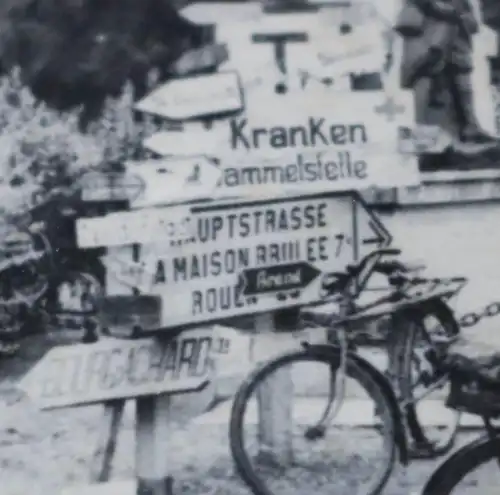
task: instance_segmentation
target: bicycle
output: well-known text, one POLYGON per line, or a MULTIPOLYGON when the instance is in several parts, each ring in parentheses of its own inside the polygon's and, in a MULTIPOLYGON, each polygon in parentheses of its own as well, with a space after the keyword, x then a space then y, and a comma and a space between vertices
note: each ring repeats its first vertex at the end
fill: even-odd
POLYGON ((493 494, 498 492, 498 473, 500 465, 500 427, 492 425, 492 420, 500 418, 500 376, 499 372, 500 352, 492 353, 491 348, 483 356, 471 357, 459 352, 434 352, 429 355, 435 366, 438 373, 447 374, 452 386, 446 403, 450 408, 478 416, 482 419, 486 431, 485 435, 464 445, 442 463, 433 473, 423 488, 421 495, 443 495, 480 493, 479 480, 487 480, 489 490, 482 489, 482 493, 493 494), (482 467, 489 468, 489 472, 479 473, 475 472, 482 467), (496 482, 489 479, 488 473, 496 473, 496 482), (491 460, 492 465, 488 466, 491 460))
MULTIPOLYGON (((397 290, 364 307, 357 307, 351 302, 357 295, 353 289, 353 282, 375 258, 386 255, 395 256, 401 253, 396 249, 383 249, 372 252, 357 264, 349 267, 346 272, 329 274, 325 277, 323 285, 326 294, 339 294, 340 305, 344 305, 346 316, 342 317, 332 313, 331 307, 320 306, 303 310, 303 315, 317 326, 329 329, 329 333, 337 336, 337 342, 324 345, 307 345, 301 350, 283 354, 257 367, 246 379, 235 396, 231 413, 230 430, 231 451, 239 474, 256 494, 269 495, 273 493, 259 477, 245 448, 243 434, 243 422, 250 401, 258 386, 277 370, 295 362, 314 361, 329 365, 330 375, 327 407, 322 410, 319 421, 305 429, 303 437, 312 442, 324 438, 331 423, 343 404, 346 377, 356 380, 375 403, 378 425, 376 429, 384 435, 383 443, 386 456, 385 462, 370 488, 363 492, 372 495, 380 493, 391 475, 395 462, 397 450, 403 463, 407 462, 409 452, 405 425, 413 437, 423 443, 427 440, 414 409, 413 389, 407 385, 411 380, 408 362, 411 358, 407 351, 408 345, 404 347, 405 353, 395 351, 400 348, 400 333, 415 338, 416 332, 411 326, 421 327, 423 316, 431 314, 445 323, 446 340, 453 341, 459 331, 451 310, 443 300, 459 291, 456 284, 465 284, 465 279, 454 279, 455 286, 440 290, 428 291, 427 295, 406 295, 404 289, 408 284, 414 285, 408 277, 402 276, 401 272, 411 270, 400 263, 375 263, 374 269, 386 274, 397 290), (348 336, 353 324, 379 318, 390 314, 393 327, 397 329, 399 324, 404 324, 405 332, 391 332, 398 337, 396 344, 391 346, 392 377, 401 372, 401 378, 392 381, 398 385, 393 389, 389 380, 355 352, 356 347, 348 336)), ((452 426, 453 433, 447 442, 449 448, 456 434, 458 422, 452 426)))
MULTIPOLYGON (((426 279, 421 277, 410 277, 411 274, 422 270, 423 266, 412 266, 393 259, 393 261, 375 263, 374 271, 386 276, 392 291, 387 295, 377 299, 372 303, 362 306, 351 303, 349 310, 350 320, 343 322, 350 327, 360 323, 366 326, 367 320, 389 317, 387 333, 388 376, 397 394, 405 419, 405 425, 411 439, 410 454, 412 458, 434 458, 447 452, 453 447, 458 432, 460 417, 458 413, 450 416, 450 424, 446 427, 441 426, 441 435, 436 438, 436 428, 431 427, 431 431, 426 431, 425 419, 421 418, 418 403, 433 392, 442 388, 447 384, 443 380, 436 383, 429 380, 429 364, 423 355, 426 349, 437 344, 451 345, 459 336, 461 330, 447 300, 459 293, 467 281, 464 277, 426 279), (426 323, 433 320, 437 323, 432 330, 426 323), (418 386, 423 386, 424 390, 417 392, 418 386)), ((313 323, 328 326, 329 313, 323 314, 307 309, 313 323)), ((359 347, 349 336, 356 338, 357 331, 348 333, 347 337, 353 351, 359 347)), ((328 291, 335 292, 335 276, 328 291)), ((393 254, 401 252, 394 250, 393 254)))

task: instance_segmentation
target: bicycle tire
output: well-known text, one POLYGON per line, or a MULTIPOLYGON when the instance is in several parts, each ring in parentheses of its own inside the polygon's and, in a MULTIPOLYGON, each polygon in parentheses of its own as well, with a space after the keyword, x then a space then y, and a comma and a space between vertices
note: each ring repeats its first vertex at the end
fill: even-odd
MULTIPOLYGON (((338 363, 340 359, 340 353, 337 347, 329 345, 312 345, 300 350, 285 353, 256 367, 244 381, 238 390, 234 398, 231 411, 229 430, 230 448, 236 470, 242 479, 255 495, 273 495, 272 491, 263 483, 253 468, 251 459, 245 449, 244 432, 244 420, 247 407, 258 386, 277 370, 291 363, 310 360, 324 363, 329 365, 338 363)), ((396 453, 399 445, 401 462, 406 463, 407 454, 406 449, 406 444, 401 445, 401 440, 405 440, 401 418, 396 399, 388 382, 372 365, 359 356, 347 353, 346 375, 371 388, 373 393, 377 398, 376 404, 380 411, 391 412, 383 418, 385 429, 391 436, 388 442, 390 450, 387 464, 373 490, 369 491, 366 495, 376 495, 380 494, 392 474, 397 457, 396 453), (380 379, 387 384, 387 391, 380 384, 380 379)))
MULTIPOLYGON (((460 328, 454 316, 453 312, 442 299, 433 299, 420 306, 417 312, 412 312, 413 317, 421 319, 421 321, 412 321, 403 331, 397 332, 397 337, 395 348, 395 352, 399 354, 396 358, 397 367, 395 374, 401 402, 410 403, 403 409, 407 428, 416 448, 413 450, 412 457, 435 458, 449 452, 454 445, 458 434, 460 413, 455 411, 454 418, 446 435, 439 441, 434 441, 427 433, 422 421, 420 420, 416 404, 413 400, 412 357, 419 333, 423 330, 432 343, 432 336, 425 331, 423 321, 424 317, 433 316, 444 330, 451 343, 460 333, 460 328)), ((447 399, 443 398, 443 402, 447 399)))
POLYGON ((421 495, 453 495, 455 489, 459 488, 460 483, 471 473, 481 466, 493 460, 498 460, 500 449, 500 435, 493 438, 488 436, 484 436, 466 445, 465 445, 444 461, 432 474, 424 486, 421 495))

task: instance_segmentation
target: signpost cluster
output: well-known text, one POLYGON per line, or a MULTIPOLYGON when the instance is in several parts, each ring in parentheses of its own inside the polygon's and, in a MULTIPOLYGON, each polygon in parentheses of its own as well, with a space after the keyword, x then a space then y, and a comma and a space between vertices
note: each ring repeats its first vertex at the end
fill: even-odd
MULTIPOLYGON (((341 270, 373 249, 390 245, 392 236, 356 192, 371 187, 391 187, 418 183, 416 156, 400 151, 414 124, 413 102, 409 92, 401 90, 354 91, 330 86, 356 69, 366 55, 343 54, 350 61, 336 66, 332 61, 338 54, 325 52, 338 45, 329 41, 325 28, 319 38, 313 34, 321 13, 310 11, 280 20, 281 15, 261 13, 258 22, 239 22, 238 28, 219 25, 219 35, 227 45, 228 55, 217 73, 175 80, 160 87, 137 104, 137 110, 182 122, 183 131, 162 132, 146 139, 143 145, 164 157, 152 161, 127 163, 123 177, 87 177, 84 197, 89 201, 127 197, 130 209, 77 221, 77 240, 81 249, 106 248, 106 295, 101 305, 101 321, 112 336, 127 327, 136 336, 147 330, 149 337, 136 340, 105 339, 93 344, 57 348, 49 352, 19 385, 44 409, 99 403, 105 403, 104 438, 97 449, 93 481, 106 481, 125 398, 136 400, 136 465, 137 487, 131 495, 171 495, 173 478, 168 465, 168 428, 171 394, 201 390, 214 380, 214 361, 225 346, 216 345, 212 325, 239 316, 253 317, 256 334, 273 332, 275 311, 321 302, 323 275, 341 270), (293 68, 308 59, 324 62, 317 78, 307 66, 302 72, 320 81, 324 91, 318 93, 314 85, 298 83, 293 68), (268 65, 261 67, 252 50, 269 52, 268 65), (250 72, 247 58, 237 57, 243 47, 249 48, 250 72), (263 79, 255 82, 255 74, 263 74, 263 79)), ((285 373, 261 393, 261 431, 266 443, 285 453, 289 451, 291 376, 285 373)), ((368 266, 357 282, 359 290, 365 285, 372 268, 368 266)), ((374 43, 374 61, 380 46, 374 43)))

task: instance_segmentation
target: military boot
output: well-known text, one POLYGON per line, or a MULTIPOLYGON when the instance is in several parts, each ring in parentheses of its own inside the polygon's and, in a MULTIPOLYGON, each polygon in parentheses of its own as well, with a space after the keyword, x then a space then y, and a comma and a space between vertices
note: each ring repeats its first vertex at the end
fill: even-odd
POLYGON ((459 142, 453 146, 458 151, 465 154, 473 154, 480 153, 495 147, 500 147, 500 139, 494 136, 481 127, 476 115, 470 73, 465 74, 454 74, 450 79, 450 91, 455 112, 458 119, 458 132, 459 142))

